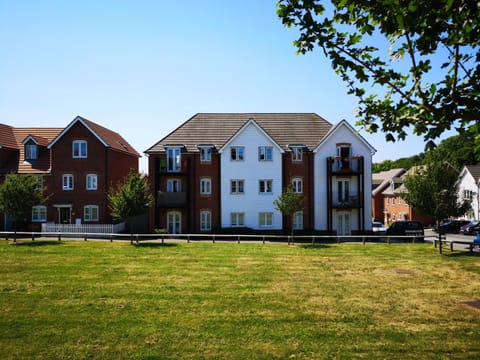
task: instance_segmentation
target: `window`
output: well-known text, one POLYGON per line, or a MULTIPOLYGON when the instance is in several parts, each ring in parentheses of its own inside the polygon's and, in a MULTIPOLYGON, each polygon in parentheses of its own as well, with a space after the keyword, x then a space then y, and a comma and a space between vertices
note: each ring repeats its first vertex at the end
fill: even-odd
POLYGON ((234 146, 230 148, 231 158, 232 161, 243 161, 244 159, 244 147, 240 146, 234 146))
POLYGON ((271 194, 272 192, 272 185, 273 181, 271 180, 259 180, 259 193, 264 194, 271 194))
POLYGON ((85 222, 90 221, 98 221, 99 219, 99 215, 98 206, 94 205, 88 205, 84 207, 84 220, 85 222))
POLYGON ((87 158, 87 142, 83 140, 75 140, 77 141, 73 141, 73 158, 87 158))
POLYGON ((181 170, 181 148, 175 147, 177 148, 168 148, 167 151, 167 172, 180 172, 181 170))
POLYGON ((302 147, 292 147, 292 161, 296 162, 300 162, 303 161, 303 151, 302 147))
POLYGON ((351 148, 350 144, 337 144, 337 156, 339 159, 339 168, 342 169, 349 169, 350 167, 351 148))
POLYGON ((271 212, 260 212, 259 215, 259 226, 262 227, 271 227, 273 224, 273 213, 271 212))
POLYGON ((465 189, 464 191, 463 189, 463 199, 472 201, 473 199, 474 192, 470 190, 465 189))
POLYGON ((211 156, 212 148, 210 147, 199 147, 200 157, 200 161, 203 162, 211 162, 211 156))
POLYGON ((63 190, 73 190, 74 188, 74 178, 72 174, 64 174, 62 178, 62 186, 63 190))
POLYGON ((167 192, 181 192, 181 180, 179 179, 168 179, 167 182, 167 192))
POLYGON ((203 231, 207 231, 211 230, 211 211, 209 210, 204 210, 200 212, 200 230, 203 231))
POLYGON ((46 206, 33 206, 32 209, 32 222, 45 222, 47 219, 47 210, 46 206))
POLYGON ((97 190, 98 185, 97 182, 97 175, 95 174, 87 174, 86 179, 86 189, 89 190, 97 190))
POLYGON ((37 183, 35 189, 39 191, 43 189, 43 176, 39 175, 34 175, 36 179, 37 183))
POLYGON ((209 178, 204 178, 200 179, 200 194, 211 194, 211 179, 209 178))
POLYGON ((231 180, 231 193, 234 194, 243 194, 244 192, 244 180, 239 180, 235 179, 237 180, 231 180))
POLYGON ((231 226, 234 227, 240 227, 244 226, 244 213, 240 212, 233 212, 230 214, 231 220, 231 226))
POLYGON ((303 211, 298 211, 294 213, 293 220, 293 228, 298 230, 303 229, 303 211))
POLYGON ((386 200, 386 205, 389 205, 390 201, 389 202, 389 197, 386 197, 385 202, 386 200))
POLYGON ((36 144, 28 144, 26 145, 25 146, 25 160, 34 160, 38 158, 38 148, 36 144))
POLYGON ((337 190, 338 202, 342 203, 344 202, 348 202, 350 198, 350 184, 349 180, 341 180, 337 182, 337 190))
POLYGON ((273 159, 273 147, 264 146, 260 146, 259 148, 258 146, 258 157, 259 161, 272 161, 273 159))
POLYGON ((302 178, 293 178, 292 181, 292 189, 294 193, 301 194, 303 193, 303 182, 302 178))

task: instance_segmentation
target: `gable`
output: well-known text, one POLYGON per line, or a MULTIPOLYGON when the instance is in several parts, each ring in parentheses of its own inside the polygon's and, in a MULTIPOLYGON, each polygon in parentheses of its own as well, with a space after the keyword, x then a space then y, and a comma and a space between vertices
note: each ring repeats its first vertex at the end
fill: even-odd
POLYGON ((278 144, 271 138, 269 134, 264 131, 255 121, 254 119, 250 119, 247 123, 238 130, 219 150, 219 153, 222 154, 225 149, 229 147, 231 143, 232 143, 237 139, 242 136, 247 132, 251 132, 252 131, 264 137, 267 141, 269 143, 277 149, 281 153, 285 152, 284 151, 279 144, 278 144))
POLYGON ((367 150, 373 155, 376 151, 362 136, 358 134, 355 130, 346 120, 342 120, 342 121, 333 127, 320 142, 313 151, 315 153, 320 151, 322 147, 332 140, 336 142, 338 141, 343 142, 355 143, 362 146, 367 150))

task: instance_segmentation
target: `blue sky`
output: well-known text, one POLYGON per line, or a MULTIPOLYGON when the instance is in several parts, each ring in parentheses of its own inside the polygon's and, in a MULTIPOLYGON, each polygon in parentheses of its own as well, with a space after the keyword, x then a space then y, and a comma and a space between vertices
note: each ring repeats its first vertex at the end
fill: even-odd
MULTIPOLYGON (((181 1, 109 0, 56 1, 0 0, 0 122, 19 127, 41 126, 48 127, 64 127, 78 115, 82 116, 120 133, 141 153, 196 113, 201 112, 315 112, 334 124, 343 119, 355 124, 354 110, 357 105, 355 97, 347 95, 345 87, 319 51, 303 56, 296 55, 292 42, 296 37, 296 30, 284 28, 275 12, 276 0, 185 0, 181 1)), ((413 155, 424 150, 423 138, 411 136, 404 142, 386 143, 383 134, 371 135, 361 130, 362 135, 377 149, 373 162, 413 155)), ((146 170, 146 160, 142 159, 141 169, 146 170)))

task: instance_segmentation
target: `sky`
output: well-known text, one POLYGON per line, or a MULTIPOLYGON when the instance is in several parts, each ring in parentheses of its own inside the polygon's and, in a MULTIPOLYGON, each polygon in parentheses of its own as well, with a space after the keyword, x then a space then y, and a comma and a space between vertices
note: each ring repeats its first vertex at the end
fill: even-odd
MULTIPOLYGON (((79 115, 119 133, 141 154, 195 114, 203 112, 314 112, 334 124, 344 119, 355 125, 356 97, 347 94, 347 89, 319 50, 305 55, 297 55, 292 44, 298 34, 295 30, 285 28, 276 14, 276 0, 185 0, 179 1, 157 0, 84 0, 80 1, 58 0, 0 0, 0 122, 16 127, 65 127, 79 115)), ((360 134, 377 150, 372 161, 392 160, 417 154, 424 150, 424 138, 411 135, 405 141, 387 143, 383 134, 372 135, 361 130, 360 134)), ((146 172, 148 160, 144 156, 140 161, 140 170, 146 172)))

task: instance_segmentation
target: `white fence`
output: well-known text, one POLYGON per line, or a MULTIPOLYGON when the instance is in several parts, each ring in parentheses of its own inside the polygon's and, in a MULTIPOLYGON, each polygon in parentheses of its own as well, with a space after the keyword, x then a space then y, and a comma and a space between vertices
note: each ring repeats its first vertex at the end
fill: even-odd
POLYGON ((66 224, 46 223, 42 223, 42 233, 83 233, 81 234, 90 233, 99 233, 106 234, 119 233, 125 231, 125 223, 113 224, 66 224))

